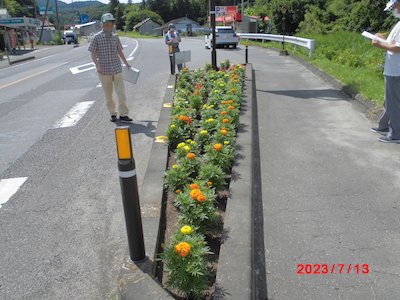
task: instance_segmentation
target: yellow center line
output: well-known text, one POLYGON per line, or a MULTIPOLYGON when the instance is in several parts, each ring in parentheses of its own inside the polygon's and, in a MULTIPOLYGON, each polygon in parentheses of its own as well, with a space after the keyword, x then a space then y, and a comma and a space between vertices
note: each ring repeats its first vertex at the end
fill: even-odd
POLYGON ((13 82, 6 84, 2 86, 0 86, 0 89, 2 89, 19 83, 26 80, 42 74, 47 72, 53 69, 57 68, 66 64, 68 64, 68 62, 66 62, 52 67, 48 69, 42 71, 28 76, 13 82))

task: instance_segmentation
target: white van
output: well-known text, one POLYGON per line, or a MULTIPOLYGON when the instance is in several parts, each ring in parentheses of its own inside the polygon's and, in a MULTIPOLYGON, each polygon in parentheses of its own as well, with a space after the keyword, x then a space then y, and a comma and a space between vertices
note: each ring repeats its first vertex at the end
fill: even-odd
MULTIPOLYGON (((233 48, 236 48, 239 42, 239 38, 236 34, 232 26, 216 26, 216 47, 226 47, 233 46, 233 48)), ((205 47, 209 49, 211 48, 212 44, 212 34, 211 34, 207 37, 206 35, 205 42, 205 47)))

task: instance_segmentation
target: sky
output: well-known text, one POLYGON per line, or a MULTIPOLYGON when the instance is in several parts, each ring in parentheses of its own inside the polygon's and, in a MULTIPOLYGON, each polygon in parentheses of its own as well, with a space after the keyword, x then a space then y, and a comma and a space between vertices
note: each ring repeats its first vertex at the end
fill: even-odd
MULTIPOLYGON (((107 4, 109 3, 109 0, 97 0, 97 1, 107 4)), ((138 3, 142 2, 142 0, 132 0, 132 3, 138 3)), ((66 3, 70 3, 73 1, 71 0, 60 0, 66 3)), ((120 3, 126 3, 129 1, 127 0, 119 0, 120 3)), ((79 1, 75 1, 75 0, 72 2, 77 2, 79 1)))

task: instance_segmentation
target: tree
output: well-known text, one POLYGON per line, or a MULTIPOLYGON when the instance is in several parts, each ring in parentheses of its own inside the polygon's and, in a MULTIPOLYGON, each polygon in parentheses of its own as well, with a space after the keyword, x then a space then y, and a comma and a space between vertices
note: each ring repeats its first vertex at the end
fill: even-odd
POLYGON ((164 22, 160 15, 150 10, 146 9, 140 9, 140 7, 136 6, 130 6, 126 8, 125 12, 126 20, 125 18, 126 24, 126 28, 124 28, 128 31, 132 31, 134 26, 139 23, 148 18, 159 24, 163 24, 164 22))
POLYGON ((116 12, 116 10, 119 4, 119 0, 110 0, 109 7, 109 12, 115 16, 116 12))
POLYGON ((124 16, 125 5, 120 3, 116 8, 115 11, 115 16, 114 14, 116 21, 116 29, 119 30, 123 30, 125 25, 125 14, 124 16))

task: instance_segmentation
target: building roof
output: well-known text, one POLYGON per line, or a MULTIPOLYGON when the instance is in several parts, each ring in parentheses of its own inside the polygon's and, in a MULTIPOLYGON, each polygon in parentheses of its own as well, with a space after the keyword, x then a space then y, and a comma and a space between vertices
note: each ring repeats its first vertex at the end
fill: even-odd
POLYGON ((139 28, 146 23, 150 21, 153 21, 155 24, 160 25, 160 24, 154 21, 150 18, 148 18, 139 23, 134 26, 133 29, 135 29, 139 28))
POLYGON ((200 26, 199 23, 186 17, 182 17, 180 18, 174 19, 167 22, 165 24, 158 28, 156 29, 164 29, 168 28, 168 27, 170 23, 174 23, 175 24, 181 22, 179 21, 189 20, 191 22, 196 24, 200 26))

